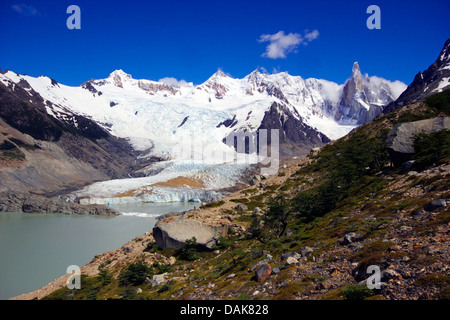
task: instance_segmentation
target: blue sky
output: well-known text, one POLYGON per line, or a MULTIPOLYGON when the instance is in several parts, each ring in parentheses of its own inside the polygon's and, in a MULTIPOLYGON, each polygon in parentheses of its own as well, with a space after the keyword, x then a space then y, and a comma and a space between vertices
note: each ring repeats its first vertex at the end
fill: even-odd
POLYGON ((261 0, 219 1, 213 0, 173 1, 146 1, 16 0, 2 0, 0 4, 0 68, 34 76, 44 74, 64 84, 77 85, 92 78, 106 78, 114 69, 122 69, 137 79, 157 80, 166 77, 173 77, 197 84, 204 82, 219 68, 234 77, 241 78, 258 68, 269 72, 284 71, 307 78, 321 78, 342 83, 349 77, 354 61, 358 61, 362 72, 392 80, 400 80, 409 84, 417 72, 425 70, 437 57, 450 33, 449 18, 450 0, 404 1, 393 0, 389 1, 335 1, 329 0, 307 1, 261 0), (74 4, 81 8, 81 30, 70 30, 66 27, 67 7, 74 4), (374 4, 381 8, 381 30, 370 30, 366 27, 367 7, 374 4))

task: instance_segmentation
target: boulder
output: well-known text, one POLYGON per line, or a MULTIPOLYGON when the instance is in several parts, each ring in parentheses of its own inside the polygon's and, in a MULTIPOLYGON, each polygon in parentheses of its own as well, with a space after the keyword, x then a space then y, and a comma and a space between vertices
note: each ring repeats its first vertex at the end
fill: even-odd
POLYGON ((395 270, 389 269, 385 269, 387 270, 382 271, 380 276, 382 282, 386 282, 392 279, 397 279, 401 278, 401 275, 397 272, 395 270))
POLYGON ((314 250, 313 248, 305 246, 306 247, 301 248, 300 251, 301 256, 306 257, 311 254, 314 250))
POLYGON ((447 206, 447 201, 444 199, 436 199, 425 205, 424 209, 430 212, 435 210, 441 207, 443 207, 447 206))
POLYGON ((261 180, 261 176, 259 175, 254 175, 252 179, 250 180, 249 184, 252 186, 258 184, 261 180))
POLYGON ((259 261, 253 264, 250 268, 251 272, 252 271, 256 269, 265 264, 268 264, 269 260, 268 259, 264 259, 264 260, 259 261))
POLYGON ((236 206, 236 210, 239 211, 247 211, 248 209, 249 208, 245 205, 243 204, 239 204, 236 206))
POLYGON ((235 274, 231 274, 227 276, 226 279, 227 280, 234 278, 236 275, 235 274))
POLYGON ((266 257, 269 253, 269 251, 265 250, 260 250, 258 251, 252 252, 252 255, 251 255, 253 259, 259 258, 263 256, 264 255, 266 255, 266 257))
POLYGON ((419 220, 423 218, 424 218, 425 214, 425 211, 421 210, 420 210, 416 212, 415 211, 412 215, 412 218, 415 220, 419 220))
POLYGON ((359 241, 363 238, 361 236, 353 232, 346 234, 342 240, 341 239, 341 244, 344 245, 346 245, 355 242, 359 241))
POLYGON ((401 166, 401 170, 402 172, 406 172, 410 171, 410 170, 413 166, 416 161, 415 160, 412 160, 404 162, 401 166))
POLYGON ((298 262, 299 261, 295 258, 290 256, 290 258, 289 256, 286 260, 286 262, 288 265, 297 264, 298 262))
POLYGON ((397 124, 388 134, 386 141, 386 146, 393 164, 398 167, 407 161, 411 160, 410 158, 415 154, 414 143, 414 137, 418 134, 423 133, 427 134, 445 129, 450 129, 450 117, 442 116, 435 117, 437 118, 397 124))
POLYGON ((176 258, 174 256, 170 256, 168 260, 168 264, 171 266, 175 264, 176 262, 176 258))
POLYGON ((153 235, 157 244, 161 249, 168 248, 176 248, 185 245, 186 241, 195 237, 197 244, 211 250, 212 248, 219 238, 226 236, 228 229, 229 221, 222 220, 218 220, 214 222, 207 223, 190 218, 186 218, 186 215, 180 215, 178 217, 166 220, 158 221, 153 229, 153 235))
POLYGON ((301 258, 301 255, 295 252, 288 252, 290 253, 286 253, 282 254, 281 259, 281 261, 286 260, 290 257, 297 259, 297 260, 301 258))
POLYGON ((272 269, 270 265, 271 264, 265 263, 257 268, 255 272, 255 277, 258 282, 263 281, 272 273, 272 269))
POLYGON ((262 209, 258 208, 260 207, 255 207, 253 211, 254 214, 258 214, 262 213, 262 209))
POLYGON ((154 275, 153 276, 151 280, 152 287, 158 286, 166 282, 166 279, 167 275, 165 272, 164 274, 154 275))

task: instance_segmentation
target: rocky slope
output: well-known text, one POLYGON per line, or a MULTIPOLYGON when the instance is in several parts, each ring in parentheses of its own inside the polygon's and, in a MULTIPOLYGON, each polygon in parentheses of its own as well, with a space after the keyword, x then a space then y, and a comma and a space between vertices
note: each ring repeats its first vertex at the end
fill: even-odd
MULTIPOLYGON (((279 174, 233 194, 218 202, 206 204, 191 213, 199 219, 225 217, 229 222, 227 237, 218 240, 212 251, 197 251, 193 244, 183 250, 158 249, 150 233, 133 240, 123 248, 97 256, 84 268, 86 285, 80 290, 73 292, 63 288, 46 297, 50 299, 105 299, 308 299, 448 299, 450 291, 449 266, 449 215, 450 151, 448 131, 441 131, 416 138, 416 164, 406 170, 390 166, 390 158, 385 144, 388 133, 396 124, 438 117, 450 107, 449 95, 444 93, 436 99, 404 107, 359 128, 346 137, 316 150, 303 159, 290 164, 279 174), (137 266, 147 265, 145 278, 140 283, 126 284, 126 275, 137 266), (367 289, 368 266, 380 267, 380 289, 367 289)), ((43 294, 35 293, 21 298, 43 297, 43 294)), ((41 291, 47 294, 59 287, 52 285, 51 290, 41 291)))

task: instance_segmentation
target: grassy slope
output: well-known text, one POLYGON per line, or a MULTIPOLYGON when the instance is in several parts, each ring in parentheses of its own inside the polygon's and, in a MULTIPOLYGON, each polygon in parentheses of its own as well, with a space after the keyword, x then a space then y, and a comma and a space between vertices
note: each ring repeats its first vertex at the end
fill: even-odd
MULTIPOLYGON (((295 173, 287 177, 282 185, 269 185, 261 193, 253 187, 242 190, 234 202, 244 203, 250 208, 246 213, 224 208, 222 214, 231 214, 235 221, 245 225, 245 229, 230 230, 228 238, 220 242, 220 254, 199 251, 200 260, 184 261, 173 250, 153 251, 168 256, 175 255, 178 259, 174 266, 161 270, 161 266, 150 267, 149 275, 168 271, 170 280, 165 286, 154 287, 145 283, 133 286, 120 284, 120 274, 124 269, 106 268, 114 276, 105 282, 102 276, 85 278, 83 289, 73 292, 66 289, 58 290, 46 298, 53 299, 99 299, 112 298, 135 299, 204 299, 211 297, 222 299, 338 299, 349 298, 396 299, 448 299, 450 295, 449 275, 445 270, 449 257, 448 236, 449 210, 440 209, 432 213, 424 212, 422 206, 436 198, 450 198, 449 149, 449 135, 439 136, 444 151, 438 158, 425 159, 416 175, 410 175, 390 167, 384 140, 388 132, 396 123, 424 119, 436 116, 441 112, 449 113, 450 90, 430 98, 424 103, 413 104, 383 116, 355 130, 347 136, 326 146, 316 155, 311 154, 307 162, 302 162, 295 173), (360 280, 356 274, 372 264, 395 270, 397 274, 380 292, 374 292, 356 284, 360 280), (272 256, 271 266, 281 268, 280 273, 271 276, 262 283, 254 281, 251 266, 262 259, 267 252, 272 256), (301 259, 299 264, 287 266, 280 258, 283 253, 294 251, 299 252, 305 246, 313 248, 313 253, 301 259), (348 232, 355 232, 361 236, 360 247, 341 245, 338 241, 348 232), (265 215, 251 213, 255 207, 263 208, 265 215), (136 288, 142 288, 142 293, 136 295, 136 288), (264 250, 263 256, 254 253, 264 250), (412 217, 421 212, 420 218, 412 217)), ((224 203, 218 202, 204 207, 220 210, 224 203)), ((424 153, 433 151, 432 143, 425 141, 424 153)), ((433 142, 436 137, 427 137, 433 142)))

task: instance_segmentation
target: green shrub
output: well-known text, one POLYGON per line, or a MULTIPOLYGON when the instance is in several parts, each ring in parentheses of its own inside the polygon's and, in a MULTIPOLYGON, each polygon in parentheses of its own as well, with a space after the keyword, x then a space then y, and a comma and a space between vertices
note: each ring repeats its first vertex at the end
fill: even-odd
POLYGON ((176 253, 179 257, 180 259, 188 261, 193 261, 198 259, 199 257, 197 254, 198 246, 197 241, 195 237, 191 239, 186 241, 185 245, 178 248, 177 253, 176 253))
POLYGON ((155 262, 153 265, 153 267, 157 269, 156 273, 159 274, 166 273, 170 273, 174 271, 174 268, 172 266, 158 263, 159 262, 155 262))
POLYGON ((99 276, 98 276, 101 281, 103 286, 107 285, 111 283, 113 279, 113 277, 112 273, 108 270, 104 268, 99 268, 99 276))
POLYGON ((450 115, 450 90, 446 90, 441 93, 436 94, 429 97, 425 99, 425 103, 430 107, 434 109, 438 112, 443 112, 447 115, 450 115))
POLYGON ((415 137, 414 143, 414 147, 416 151, 416 156, 415 154, 416 161, 414 164, 415 169, 421 170, 436 163, 440 160, 450 156, 450 130, 443 130, 428 134, 420 134, 415 137))
POLYGON ((267 210, 263 217, 264 221, 269 225, 277 229, 277 235, 278 237, 282 236, 286 229, 289 217, 291 212, 287 202, 285 194, 281 193, 275 197, 271 197, 267 202, 267 210))
POLYGON ((151 268, 143 261, 139 261, 136 263, 131 263, 127 268, 122 270, 119 276, 120 285, 128 286, 129 285, 138 285, 144 283, 145 279, 151 272, 151 268))
POLYGON ((171 286, 169 284, 165 284, 163 285, 158 289, 158 293, 160 293, 170 290, 171 286))
POLYGON ((85 275, 81 275, 81 288, 71 290, 66 287, 60 289, 55 291, 49 295, 43 298, 43 300, 96 300, 99 292, 102 287, 102 280, 98 277, 89 277, 85 275))
POLYGON ((203 209, 207 208, 211 208, 218 207, 224 204, 225 202, 222 200, 218 201, 205 204, 199 207, 203 209))
POLYGON ((244 293, 240 294, 236 299, 237 300, 249 300, 253 297, 251 295, 244 293))
POLYGON ((218 249, 226 249, 230 247, 232 243, 232 240, 228 239, 224 237, 220 237, 217 241, 217 243, 213 245, 213 248, 211 248, 215 250, 218 249))
POLYGON ((347 285, 343 290, 342 292, 345 299, 350 300, 362 300, 372 296, 375 295, 375 292, 367 287, 366 285, 347 285))

